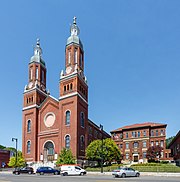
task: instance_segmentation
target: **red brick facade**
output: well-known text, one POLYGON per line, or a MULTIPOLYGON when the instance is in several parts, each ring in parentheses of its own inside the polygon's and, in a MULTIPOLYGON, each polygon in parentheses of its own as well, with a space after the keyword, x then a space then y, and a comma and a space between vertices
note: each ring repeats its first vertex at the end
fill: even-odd
POLYGON ((29 65, 29 81, 24 91, 23 114, 23 121, 22 128, 23 132, 22 141, 22 148, 23 154, 27 162, 48 161, 55 161, 58 155, 63 148, 70 148, 73 154, 78 160, 85 160, 85 149, 90 142, 95 139, 101 138, 102 134, 104 138, 111 137, 105 132, 100 130, 98 126, 88 119, 88 87, 86 78, 84 75, 84 53, 82 44, 78 36, 79 30, 74 19, 74 22, 71 26, 71 35, 67 40, 65 56, 66 57, 65 64, 65 72, 61 71, 59 87, 60 97, 57 99, 51 96, 49 92, 46 88, 46 68, 45 63, 42 58, 42 52, 39 41, 34 49, 34 55, 31 59, 29 65))
POLYGON ((8 167, 8 165, 10 157, 10 151, 6 150, 1 150, 0 148, 0 168, 8 167))
POLYGON ((123 157, 123 161, 126 162, 138 162, 142 163, 147 162, 146 155, 146 153, 149 147, 152 146, 158 145, 162 147, 163 149, 160 160, 170 160, 169 155, 170 151, 166 149, 166 128, 167 124, 162 124, 156 123, 149 122, 145 123, 137 124, 126 126, 125 126, 116 130, 112 131, 111 132, 112 139, 115 141, 119 148, 123 157))
POLYGON ((171 154, 174 159, 175 160, 177 165, 180 166, 180 130, 171 142, 168 147, 170 150, 171 148, 171 154))

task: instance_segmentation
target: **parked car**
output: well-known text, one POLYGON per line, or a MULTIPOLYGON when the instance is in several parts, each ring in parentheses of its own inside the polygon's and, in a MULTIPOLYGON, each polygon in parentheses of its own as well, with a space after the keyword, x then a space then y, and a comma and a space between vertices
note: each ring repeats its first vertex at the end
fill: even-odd
POLYGON ((28 174, 33 174, 34 172, 33 168, 31 167, 26 167, 22 168, 15 168, 13 172, 13 174, 14 174, 18 175, 23 173, 23 174, 27 173, 28 174))
POLYGON ((40 175, 49 174, 59 175, 60 173, 60 171, 56 169, 54 169, 50 167, 39 167, 36 171, 36 173, 39 173, 40 175))
POLYGON ((61 169, 61 173, 63 176, 72 175, 85 175, 87 172, 85 170, 78 166, 74 165, 63 165, 59 168, 61 169))
POLYGON ((140 176, 140 172, 135 170, 131 168, 125 167, 121 167, 117 169, 112 171, 112 175, 115 177, 123 177, 121 178, 129 177, 133 176, 138 177, 140 176))

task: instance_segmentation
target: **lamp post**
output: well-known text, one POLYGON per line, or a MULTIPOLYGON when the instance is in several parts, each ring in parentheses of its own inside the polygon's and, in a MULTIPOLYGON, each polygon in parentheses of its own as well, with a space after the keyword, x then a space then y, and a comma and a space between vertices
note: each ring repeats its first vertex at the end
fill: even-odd
POLYGON ((18 139, 16 138, 12 138, 12 142, 15 141, 16 141, 16 150, 15 163, 15 167, 17 167, 17 147, 18 139))
POLYGON ((101 138, 102 143, 101 150, 101 173, 103 173, 103 125, 100 124, 100 129, 102 137, 101 138))

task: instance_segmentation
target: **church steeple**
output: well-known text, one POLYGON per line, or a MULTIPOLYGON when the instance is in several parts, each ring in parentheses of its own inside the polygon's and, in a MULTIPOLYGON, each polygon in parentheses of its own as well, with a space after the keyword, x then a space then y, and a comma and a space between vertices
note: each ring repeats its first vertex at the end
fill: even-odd
POLYGON ((81 72, 82 75, 84 71, 84 55, 83 46, 81 41, 79 37, 80 30, 76 23, 76 17, 73 18, 73 23, 70 28, 70 32, 71 34, 69 38, 67 39, 66 50, 66 58, 65 65, 66 71, 65 75, 73 73, 75 71, 81 72))
POLYGON ((44 92, 46 92, 46 68, 45 63, 42 58, 42 49, 40 45, 40 39, 37 39, 36 46, 34 48, 34 54, 31 58, 29 64, 29 79, 28 84, 25 89, 25 91, 33 88, 36 87, 43 91, 44 92))
POLYGON ((80 30, 79 29, 76 22, 77 17, 73 17, 73 22, 70 28, 70 35, 67 40, 65 52, 65 72, 61 70, 60 81, 60 98, 62 98, 66 96, 79 93, 78 94, 87 101, 88 97, 88 89, 87 80, 84 74, 84 52, 82 43, 79 37, 80 30))

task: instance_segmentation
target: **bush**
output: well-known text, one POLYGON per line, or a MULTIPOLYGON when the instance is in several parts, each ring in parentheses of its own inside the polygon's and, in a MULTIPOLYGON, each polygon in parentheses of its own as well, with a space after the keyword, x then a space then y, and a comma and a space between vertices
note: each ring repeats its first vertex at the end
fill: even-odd
POLYGON ((170 162, 168 161, 160 161, 160 163, 164 164, 168 164, 170 162))

